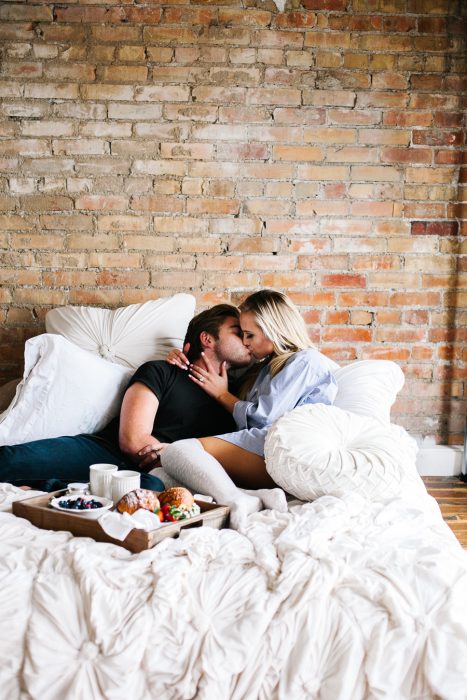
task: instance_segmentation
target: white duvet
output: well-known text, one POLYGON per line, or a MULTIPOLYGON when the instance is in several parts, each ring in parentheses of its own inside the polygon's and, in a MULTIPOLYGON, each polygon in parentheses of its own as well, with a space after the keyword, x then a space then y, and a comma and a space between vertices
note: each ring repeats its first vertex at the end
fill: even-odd
MULTIPOLYGON (((246 533, 205 528, 185 532, 178 540, 166 539, 154 549, 135 556, 119 547, 37 528, 7 512, 0 512, 0 697, 45 700, 147 700, 198 699, 207 700, 342 700, 467 699, 467 556, 441 518, 436 502, 427 496, 414 507, 398 499, 383 503, 369 503, 354 494, 340 498, 325 496, 312 503, 293 506, 284 514, 267 511, 251 516, 246 533)), ((0 485, 4 508, 21 493, 12 486, 0 485)))

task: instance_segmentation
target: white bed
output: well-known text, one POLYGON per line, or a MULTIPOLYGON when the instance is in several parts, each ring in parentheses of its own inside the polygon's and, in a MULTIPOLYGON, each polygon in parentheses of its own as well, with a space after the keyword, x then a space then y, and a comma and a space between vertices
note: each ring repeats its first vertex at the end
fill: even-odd
MULTIPOLYGON (((11 514, 11 501, 32 495, 0 483, 0 695, 7 700, 191 700, 465 700, 467 696, 467 556, 442 518, 438 506, 426 492, 414 466, 414 443, 401 428, 389 425, 389 408, 400 386, 401 371, 380 373, 381 365, 356 363, 338 371, 340 408, 327 407, 326 430, 315 430, 326 445, 313 445, 313 460, 297 448, 292 461, 285 439, 290 434, 292 413, 279 421, 271 432, 267 455, 278 476, 286 472, 287 483, 300 491, 305 480, 311 503, 292 502, 287 513, 266 511, 250 516, 245 532, 196 528, 140 554, 66 533, 41 530, 11 514), (376 368, 383 377, 368 384, 367 372, 376 368), (336 441, 341 441, 341 450, 327 450, 336 441), (346 383, 358 392, 345 393, 346 383)), ((117 404, 130 370, 134 334, 125 338, 126 324, 115 337, 105 317, 106 342, 90 323, 94 346, 106 360, 88 354, 94 350, 74 336, 77 324, 57 330, 69 341, 47 335, 29 341, 28 369, 9 409, 0 418, 0 445, 51 436, 59 403, 61 430, 83 430, 83 421, 97 420, 96 405, 89 407, 87 384, 97 391, 97 378, 102 379, 101 396, 117 404), (71 400, 56 372, 67 361, 72 368, 83 362, 71 400), (101 365, 116 357, 122 361, 111 368, 101 365), (115 394, 110 397, 108 386, 115 385, 115 394)), ((317 407, 297 409, 300 420, 324 420, 317 407)), ((155 351, 152 339, 138 347, 137 365, 155 351)), ((145 310, 163 312, 174 318, 169 301, 145 310)), ((172 329, 169 344, 181 343, 180 329, 172 329)), ((295 423, 294 449, 305 430, 295 423)), ((194 312, 191 301, 182 322, 194 312)), ((131 323, 138 316, 129 312, 131 323)))
MULTIPOLYGON (((443 521, 436 503, 428 494, 411 503, 400 498, 374 504, 353 494, 340 498, 325 496, 311 503, 292 505, 288 513, 264 512, 251 516, 246 533, 206 528, 184 533, 178 540, 167 539, 153 549, 135 556, 118 546, 39 529, 7 512, 0 512, 1 686, 3 698, 50 700, 136 699, 275 700, 305 699, 344 700, 445 698, 459 700, 467 697, 467 626, 466 622, 467 556, 443 521)), ((0 489, 4 509, 23 492, 4 484, 0 489)))

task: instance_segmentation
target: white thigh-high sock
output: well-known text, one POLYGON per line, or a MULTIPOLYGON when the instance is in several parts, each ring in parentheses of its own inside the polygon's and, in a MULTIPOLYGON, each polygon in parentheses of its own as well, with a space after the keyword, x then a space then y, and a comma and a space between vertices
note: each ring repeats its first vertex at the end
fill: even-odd
POLYGON ((166 472, 175 479, 185 484, 192 490, 213 496, 218 503, 228 505, 230 509, 230 524, 233 529, 239 529, 244 526, 248 515, 261 509, 262 503, 258 496, 248 494, 238 489, 220 463, 206 451, 198 439, 186 439, 169 444, 161 453, 161 463, 166 472))
POLYGON ((149 471, 149 474, 153 475, 159 478, 163 483, 166 489, 174 487, 179 487, 184 485, 172 477, 161 467, 156 467, 149 471))
POLYGON ((287 512, 288 508, 287 501, 285 493, 280 487, 267 489, 267 488, 253 490, 249 489, 240 489, 248 495, 259 497, 265 509, 277 510, 279 512, 287 512))

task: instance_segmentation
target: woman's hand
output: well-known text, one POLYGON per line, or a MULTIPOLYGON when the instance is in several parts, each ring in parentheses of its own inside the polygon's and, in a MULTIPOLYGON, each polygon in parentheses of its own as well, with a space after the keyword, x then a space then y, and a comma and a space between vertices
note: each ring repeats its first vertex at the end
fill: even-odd
POLYGON ((168 354, 166 358, 166 362, 173 365, 177 366, 184 370, 188 370, 190 363, 188 359, 185 354, 189 352, 190 347, 190 343, 186 343, 182 351, 177 348, 172 349, 168 354))
POLYGON ((138 453, 138 458, 137 466, 141 469, 150 469, 161 466, 160 461, 160 454, 167 445, 169 443, 161 443, 155 439, 152 443, 145 446, 138 453))
POLYGON ((209 395, 219 401, 222 395, 228 394, 228 379, 226 365, 225 361, 221 363, 219 373, 214 368, 210 361, 202 351, 199 362, 203 361, 204 367, 199 364, 194 364, 189 367, 189 377, 209 395))

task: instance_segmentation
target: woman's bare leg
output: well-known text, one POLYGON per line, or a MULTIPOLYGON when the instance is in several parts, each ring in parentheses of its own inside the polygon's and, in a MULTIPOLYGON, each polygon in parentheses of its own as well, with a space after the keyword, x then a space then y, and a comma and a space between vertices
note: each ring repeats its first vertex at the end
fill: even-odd
MULTIPOLYGON (((232 458, 238 459, 244 455, 239 453, 235 450, 229 450, 227 458, 223 448, 216 443, 224 441, 214 439, 214 444, 206 443, 207 451, 201 440, 193 439, 186 439, 168 445, 161 453, 161 463, 167 473, 174 478, 196 491, 212 495, 219 502, 230 506, 231 510, 230 521, 233 528, 238 529, 244 526, 248 515, 259 510, 264 506, 286 510, 285 497, 281 489, 266 489, 269 502, 266 504, 262 493, 257 491, 245 492, 238 488, 216 455, 223 459, 228 467, 232 465, 232 458), (210 452, 211 448, 214 455, 210 452)), ((261 457, 257 460, 248 460, 248 466, 256 466, 261 474, 261 457)), ((251 483, 259 483, 256 477, 251 483)), ((246 452, 240 448, 241 453, 246 452)), ((243 483, 249 483, 244 479, 243 483)))
POLYGON ((278 487, 267 472, 264 458, 226 441, 215 437, 207 437, 199 440, 207 452, 217 459, 231 478, 247 495, 259 497, 263 503, 263 507, 277 510, 281 512, 287 511, 287 501, 284 491, 278 487))
POLYGON ((221 463, 227 473, 237 486, 250 489, 267 488, 272 488, 276 485, 266 470, 264 458, 229 442, 215 437, 199 438, 199 440, 205 450, 221 463))

